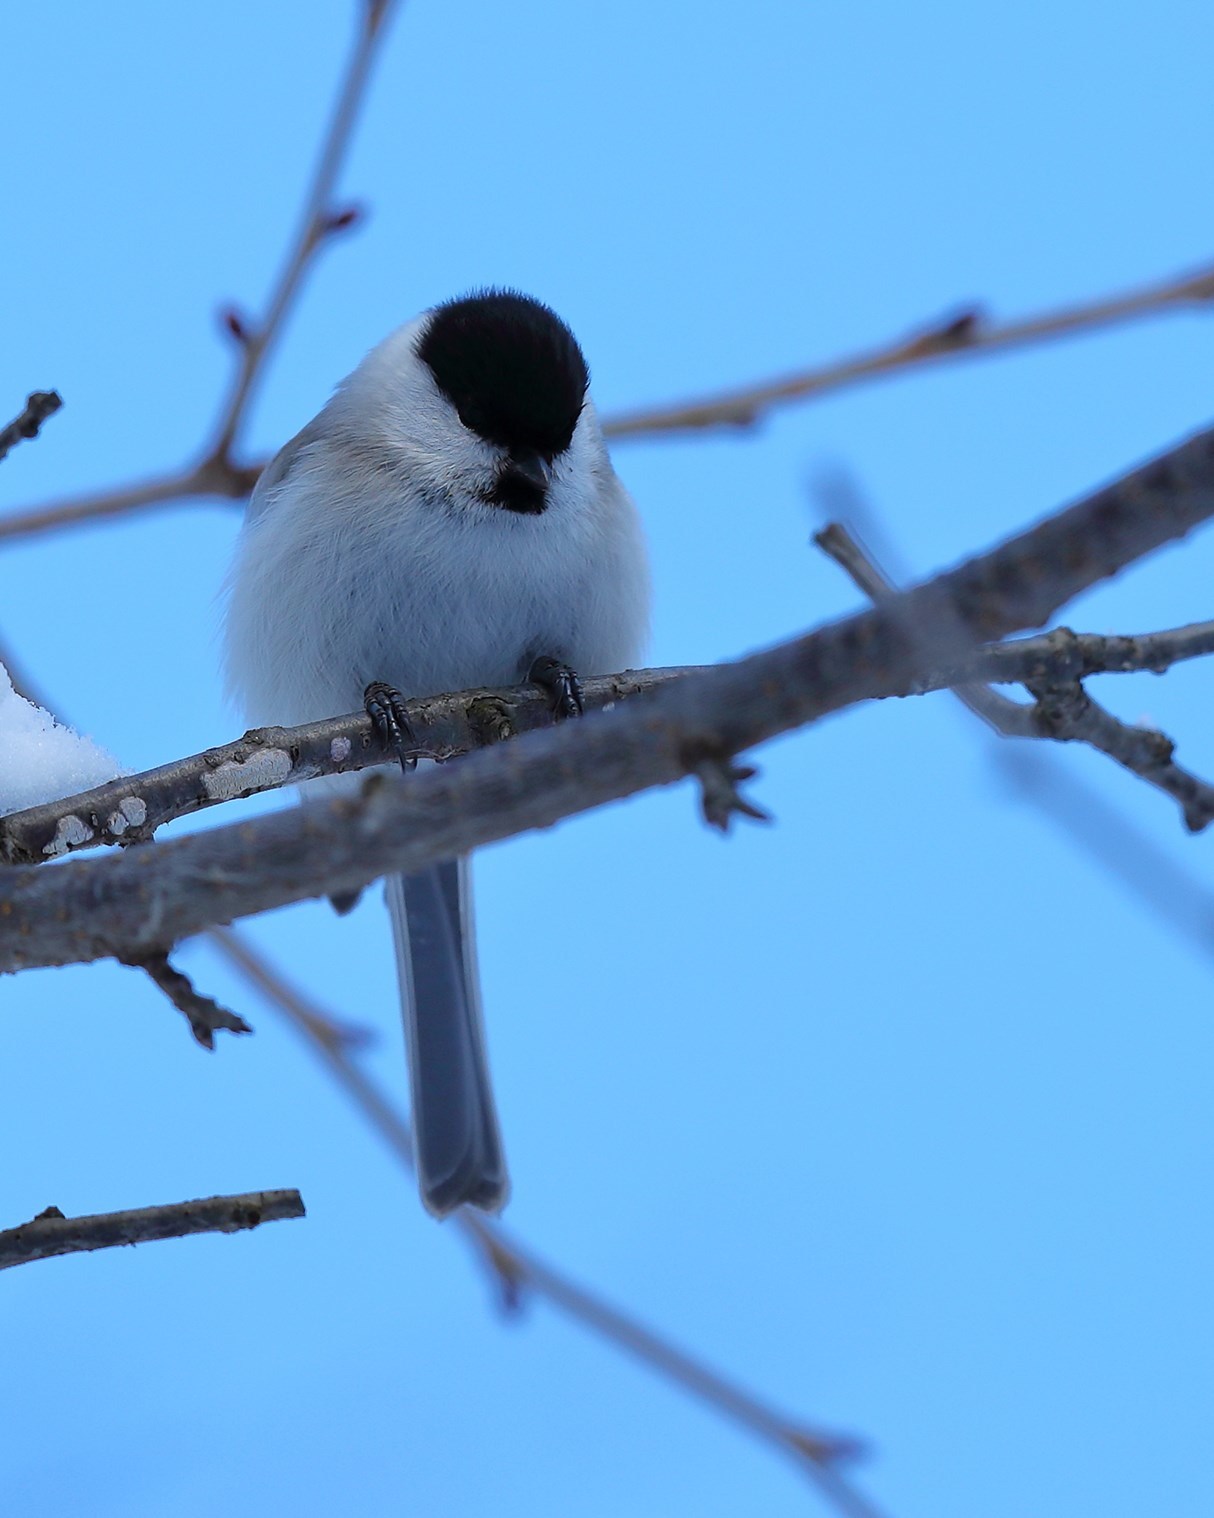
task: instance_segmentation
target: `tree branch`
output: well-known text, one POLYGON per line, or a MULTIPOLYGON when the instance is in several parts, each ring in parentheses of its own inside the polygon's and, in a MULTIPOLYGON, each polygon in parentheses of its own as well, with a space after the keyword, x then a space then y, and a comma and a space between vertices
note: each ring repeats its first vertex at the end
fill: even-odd
POLYGON ((367 90, 370 75, 396 0, 364 0, 358 33, 308 187, 298 227, 285 252, 282 267, 268 299, 265 315, 255 323, 229 309, 225 321, 226 332, 240 346, 237 367, 214 428, 214 439, 200 459, 170 471, 102 491, 51 502, 14 512, 0 519, 0 539, 16 539, 190 500, 213 499, 240 501, 248 497, 266 461, 240 463, 231 456, 261 370, 282 329, 309 266, 331 236, 351 226, 359 216, 353 208, 334 208, 331 200, 367 90))
POLYGON ((999 325, 987 325, 981 311, 971 308, 948 318, 907 339, 781 378, 681 403, 647 408, 607 418, 603 430, 614 438, 753 426, 768 412, 781 405, 798 402, 905 369, 983 355, 1092 330, 1144 316, 1209 304, 1214 298, 1214 267, 1114 296, 999 325))
MULTIPOLYGON (((975 310, 949 318, 912 337, 786 377, 703 398, 607 416, 602 423, 607 436, 616 440, 710 428, 751 426, 775 406, 805 400, 912 367, 982 355, 1097 329, 1116 323, 1209 303, 1214 297, 1214 269, 1207 269, 1150 286, 1005 324, 987 327, 975 310)), ((28 507, 0 518, 0 539, 28 537, 85 522, 196 499, 246 499, 268 459, 236 463, 219 448, 225 436, 235 437, 229 414, 250 355, 247 350, 220 423, 217 439, 205 460, 173 472, 96 493, 28 507)), ((259 366, 271 341, 263 336, 272 315, 276 332, 286 313, 272 296, 256 361, 259 366)), ((238 341, 245 342, 253 336, 242 318, 233 317, 238 341)), ((295 271, 292 293, 302 271, 295 271)), ((362 43, 350 66, 357 65, 362 43)))
MULTIPOLYGON (((87 791, 0 816, 0 863, 31 864, 97 846, 146 842, 166 823, 226 802, 333 774, 398 763, 397 754, 381 750, 369 719, 361 712, 286 729, 271 727, 249 730, 240 739, 138 774, 123 776, 87 791)), ((1077 634, 1064 626, 1044 635, 984 646, 958 663, 926 671, 911 693, 964 686, 976 701, 974 681, 1027 684, 1038 681, 1067 684, 1097 673, 1163 672, 1177 662, 1214 654, 1214 621, 1132 636, 1077 634)), ((550 727, 554 721, 547 698, 531 685, 497 690, 479 689, 407 701, 413 744, 404 750, 409 757, 446 760, 518 734, 550 727)), ((598 709, 708 670, 708 665, 621 672, 584 681, 586 709, 598 709)), ((864 591, 889 584, 846 528, 833 523, 815 538, 864 591)), ((708 819, 718 826, 735 811, 754 817, 757 811, 738 795, 735 783, 751 774, 725 775, 707 759, 695 772, 705 792, 708 819)), ((1023 731, 1030 709, 986 691, 981 713, 1004 735, 1070 738, 1062 730, 1023 731)))
MULTIPOLYGON (((466 1207, 454 1213, 452 1223, 464 1232, 492 1274, 508 1306, 516 1306, 521 1291, 532 1290, 605 1339, 634 1356, 725 1416, 795 1459, 840 1511, 854 1518, 876 1518, 874 1508, 838 1473, 837 1464, 863 1454, 863 1442, 808 1426, 781 1413, 536 1256, 501 1225, 466 1207)), ((335 1021, 249 948, 243 936, 224 928, 210 934, 213 945, 307 1040, 339 1086, 406 1169, 413 1171, 413 1154, 408 1122, 374 1079, 352 1056, 347 1045, 327 1035, 335 1021)))
POLYGON ((63 399, 54 391, 29 393, 25 408, 13 421, 0 428, 0 462, 21 441, 35 438, 45 420, 61 408, 63 399))
POLYGON ((378 50, 386 31, 394 0, 363 0, 359 32, 306 195, 301 216, 262 319, 252 326, 244 318, 234 318, 229 326, 241 347, 241 358, 228 396, 221 409, 215 441, 207 457, 214 461, 227 461, 264 362, 281 331, 308 266, 327 238, 353 224, 356 214, 351 207, 340 211, 332 206, 332 196, 353 135, 378 50))
MULTIPOLYGON (((993 646, 955 671, 954 689, 960 700, 1003 736, 1084 742, 1179 802, 1185 826, 1192 832, 1202 831, 1214 818, 1214 787, 1174 763, 1175 743, 1158 730, 1124 723, 1090 697, 1081 681, 1096 673, 1147 671, 1159 673, 1180 660, 1214 652, 1214 623, 1206 622, 1166 632, 1133 637, 1078 635, 1062 627, 1042 637, 993 646), (976 680, 1011 681, 1023 683, 1035 700, 1025 706, 998 695, 976 680)), ((858 587, 880 604, 896 592, 893 584, 843 524, 832 523, 815 536, 815 542, 846 571, 858 587)))
MULTIPOLYGON (((100 845, 146 842, 166 823, 221 803, 328 775, 399 763, 397 752, 382 749, 367 714, 359 712, 291 728, 267 727, 249 731, 238 740, 136 775, 120 777, 83 793, 0 816, 0 863, 32 863, 100 845)), ((481 689, 413 700, 405 703, 414 742, 404 750, 408 757, 446 760, 521 733, 553 726, 549 698, 534 685, 499 690, 481 689)), ((623 672, 582 682, 586 710, 600 709, 708 667, 623 672)))
MULTIPOLYGON (((994 745, 988 749, 1002 778, 1025 800, 1036 806, 1073 842, 1077 842, 1150 911, 1208 958, 1214 958, 1214 894, 1145 832, 1066 771, 1050 762, 1042 746, 994 745)), ((891 582, 848 532, 831 523, 817 538, 834 538, 824 548, 875 601, 892 592, 891 582)), ((845 477, 824 481, 818 490, 825 506, 862 522, 871 517, 862 498, 845 477)), ((1172 635, 1161 635, 1165 640, 1158 666, 1149 657, 1152 638, 1136 638, 1142 668, 1160 670, 1166 665, 1172 635)), ((1179 630, 1183 645, 1207 651, 1201 644, 1210 623, 1179 630), (1191 645, 1185 634, 1197 634, 1191 645)), ((1032 710, 1004 699, 983 685, 967 688, 1018 713, 1032 710)), ((962 689, 953 692, 985 720, 987 713, 968 699, 962 689)), ((1120 667, 1111 656, 1104 668, 1112 672, 1120 667)), ((1059 628, 1048 637, 1075 636, 1059 628)))
MULTIPOLYGON (((516 1304, 521 1290, 533 1290, 591 1330, 669 1379, 723 1415, 790 1455, 847 1518, 880 1518, 875 1508, 848 1482, 836 1467, 865 1453, 863 1440, 826 1431, 787 1417, 542 1260, 488 1219, 466 1209, 456 1213, 453 1224, 464 1232, 496 1280, 507 1308, 516 1304)), ((412 1146, 408 1123, 389 1098, 353 1056, 376 1038, 372 1029, 337 1018, 316 1006, 257 953, 242 936, 226 928, 211 928, 204 934, 210 944, 305 1036, 337 1084, 408 1169, 412 1169, 412 1146)), ((26 680, 22 692, 49 711, 51 703, 26 680)), ((0 646, 0 661, 11 671, 17 663, 8 649, 0 646)))
POLYGON ((298 1190, 274 1190, 219 1197, 68 1219, 58 1208, 52 1207, 20 1227, 0 1231, 0 1270, 54 1256, 209 1232, 228 1233, 255 1228, 266 1222, 305 1217, 305 1209, 298 1190))
POLYGON ((151 508, 198 498, 242 500, 248 497, 262 467, 219 469, 201 463, 184 469, 156 475, 125 486, 67 498, 9 514, 0 519, 0 540, 24 538, 84 523, 102 522, 151 508))
POLYGON ((670 682, 642 698, 558 729, 533 733, 399 783, 367 786, 359 797, 337 799, 97 860, 77 860, 51 871, 16 865, 0 881, 0 971, 145 954, 211 926, 310 896, 357 890, 390 871, 409 872, 652 786, 669 784, 744 749, 859 701, 918 692, 935 665, 955 662, 971 644, 1042 623, 1067 599, 1214 514, 1214 432, 1207 432, 1022 534, 877 608, 745 659, 670 682))

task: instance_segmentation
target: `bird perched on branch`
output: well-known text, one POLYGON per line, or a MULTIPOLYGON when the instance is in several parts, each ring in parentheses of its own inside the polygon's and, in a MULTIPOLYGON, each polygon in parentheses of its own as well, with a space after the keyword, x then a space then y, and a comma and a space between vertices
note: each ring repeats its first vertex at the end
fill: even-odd
MULTIPOLYGON (((560 717, 581 713, 578 676, 613 672, 638 661, 648 619, 648 578, 641 532, 633 503, 612 468, 588 390, 588 366, 570 329, 547 306, 518 293, 490 290, 439 305, 387 337, 338 387, 328 404, 270 463, 253 491, 231 578, 225 644, 229 679, 251 722, 288 725, 343 714, 364 703, 385 741, 407 751, 406 698, 533 680, 545 686, 560 717)), ((510 1189, 487 1065, 466 858, 388 880, 387 889, 410 1062, 415 1149, 422 1200, 439 1217, 464 1202, 498 1211, 510 1189)))

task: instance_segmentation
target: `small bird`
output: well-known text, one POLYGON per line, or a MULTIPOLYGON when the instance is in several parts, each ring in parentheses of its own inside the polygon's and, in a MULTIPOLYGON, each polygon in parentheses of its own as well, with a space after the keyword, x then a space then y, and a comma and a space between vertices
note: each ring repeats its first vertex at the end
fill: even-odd
MULTIPOLYGON (((637 663, 647 629, 650 579, 635 505, 612 468, 591 398, 587 363, 569 327, 541 302, 513 291, 488 289, 437 306, 391 334, 340 384, 326 406, 270 462, 252 494, 230 577, 225 660, 230 686, 253 723, 290 725, 342 714, 365 705, 386 743, 408 742, 403 699, 535 680, 547 690, 558 716, 576 716, 582 708, 578 677, 612 672, 637 663)), ((468 861, 461 858, 386 882, 411 1074, 413 1132, 421 1197, 440 1218, 464 1202, 495 1212, 505 1204, 509 1183, 489 1076, 473 932, 468 861)))

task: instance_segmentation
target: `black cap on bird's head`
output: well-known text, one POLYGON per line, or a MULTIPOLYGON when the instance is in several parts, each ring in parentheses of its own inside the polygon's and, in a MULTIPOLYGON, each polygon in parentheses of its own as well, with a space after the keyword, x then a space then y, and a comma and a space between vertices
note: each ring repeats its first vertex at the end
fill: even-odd
POLYGON ((487 441, 507 450, 512 459, 495 502, 517 512, 543 511, 551 462, 568 448, 585 401, 590 376, 582 351, 568 326, 546 305, 516 292, 489 290, 447 302, 434 310, 416 349, 465 426, 487 441))

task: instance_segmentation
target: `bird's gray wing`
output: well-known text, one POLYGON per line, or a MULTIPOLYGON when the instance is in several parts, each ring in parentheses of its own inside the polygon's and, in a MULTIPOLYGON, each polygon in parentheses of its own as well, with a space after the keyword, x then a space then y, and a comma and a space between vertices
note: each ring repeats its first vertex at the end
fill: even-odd
POLYGON ((282 447, 268 463, 256 481, 246 509, 246 521, 252 521, 263 511, 276 488, 284 482, 308 446, 329 436, 330 427, 326 420, 326 413, 322 411, 282 447))

